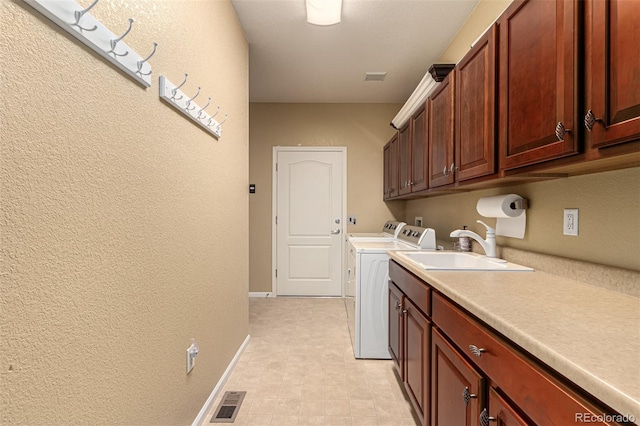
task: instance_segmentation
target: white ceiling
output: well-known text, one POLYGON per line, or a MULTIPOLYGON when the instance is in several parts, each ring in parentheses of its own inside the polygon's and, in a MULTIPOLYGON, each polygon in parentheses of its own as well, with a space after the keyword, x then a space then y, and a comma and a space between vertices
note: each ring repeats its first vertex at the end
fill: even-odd
POLYGON ((231 0, 249 42, 250 74, 250 102, 330 103, 404 103, 433 63, 437 60, 476 6, 478 0, 343 0, 342 22, 334 26, 322 27, 306 23, 305 0, 231 0), (364 82, 365 72, 388 72, 384 82, 364 82))

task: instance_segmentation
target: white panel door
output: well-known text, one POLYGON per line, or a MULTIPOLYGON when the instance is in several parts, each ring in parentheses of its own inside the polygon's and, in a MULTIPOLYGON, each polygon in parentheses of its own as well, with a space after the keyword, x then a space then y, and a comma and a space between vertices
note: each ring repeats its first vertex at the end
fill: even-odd
POLYGON ((342 296, 342 252, 343 178, 344 152, 334 151, 281 151, 277 151, 276 236, 276 295, 303 296, 342 296))

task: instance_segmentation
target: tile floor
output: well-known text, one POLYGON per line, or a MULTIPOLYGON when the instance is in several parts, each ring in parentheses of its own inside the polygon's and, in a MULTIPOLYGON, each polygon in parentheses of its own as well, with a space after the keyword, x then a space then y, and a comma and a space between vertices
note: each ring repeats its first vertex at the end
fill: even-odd
POLYGON ((311 298, 250 298, 250 342, 203 425, 220 423, 208 423, 225 391, 248 391, 233 425, 338 425, 342 426, 355 425, 416 425, 409 402, 403 393, 393 370, 392 360, 355 360, 353 353, 343 299, 311 298))

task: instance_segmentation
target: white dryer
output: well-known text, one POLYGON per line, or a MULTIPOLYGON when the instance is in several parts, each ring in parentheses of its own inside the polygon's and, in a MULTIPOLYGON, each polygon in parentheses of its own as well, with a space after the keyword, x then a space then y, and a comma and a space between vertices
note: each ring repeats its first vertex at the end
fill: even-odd
POLYGON ((350 239, 348 253, 348 272, 345 302, 347 311, 350 332, 355 358, 384 359, 390 359, 388 348, 388 260, 387 252, 393 250, 435 250, 437 246, 434 229, 405 225, 396 241, 383 241, 350 239))
POLYGON ((378 233, 349 233, 345 234, 347 241, 350 239, 381 239, 393 240, 397 238, 402 229, 406 224, 405 222, 395 221, 387 221, 383 226, 382 231, 378 233))

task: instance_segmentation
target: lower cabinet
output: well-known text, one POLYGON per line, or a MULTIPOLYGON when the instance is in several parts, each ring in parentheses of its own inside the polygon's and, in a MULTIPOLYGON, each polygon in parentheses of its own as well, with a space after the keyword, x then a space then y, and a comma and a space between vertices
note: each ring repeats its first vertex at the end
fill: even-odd
POLYGON ((389 325, 388 329, 389 335, 389 352, 394 363, 397 371, 402 381, 404 382, 403 353, 403 349, 402 345, 404 340, 403 331, 404 326, 403 319, 403 294, 396 286, 390 283, 389 288, 389 295, 388 299, 389 307, 389 325))
POLYGON ((405 271, 396 262, 389 262, 390 273, 396 276, 395 280, 389 283, 389 351, 405 390, 420 424, 425 426, 430 424, 430 410, 431 369, 431 322, 429 318, 431 290, 422 281, 405 271))
MULTIPOLYGON (((407 394, 422 425, 444 426, 457 425, 465 426, 514 425, 561 425, 576 424, 576 413, 591 414, 592 419, 603 419, 602 413, 612 413, 599 401, 591 397, 559 374, 553 371, 475 318, 396 262, 391 260, 389 264, 389 348, 407 394)), ((595 425, 617 425, 603 420, 595 425)))
POLYGON ((430 385, 429 372, 431 345, 431 323, 409 299, 404 298, 404 360, 405 375, 404 382, 407 393, 422 425, 428 424, 429 414, 429 391, 430 385))
POLYGON ((490 422, 493 424, 500 426, 525 426, 531 423, 525 420, 512 408, 511 404, 504 399, 493 387, 489 387, 488 401, 489 411, 485 408, 480 414, 481 424, 484 426, 490 422))
POLYGON ((484 404, 484 378, 478 371, 461 356, 457 352, 438 331, 433 331, 432 340, 432 426, 464 425, 478 425, 481 411, 484 404))

